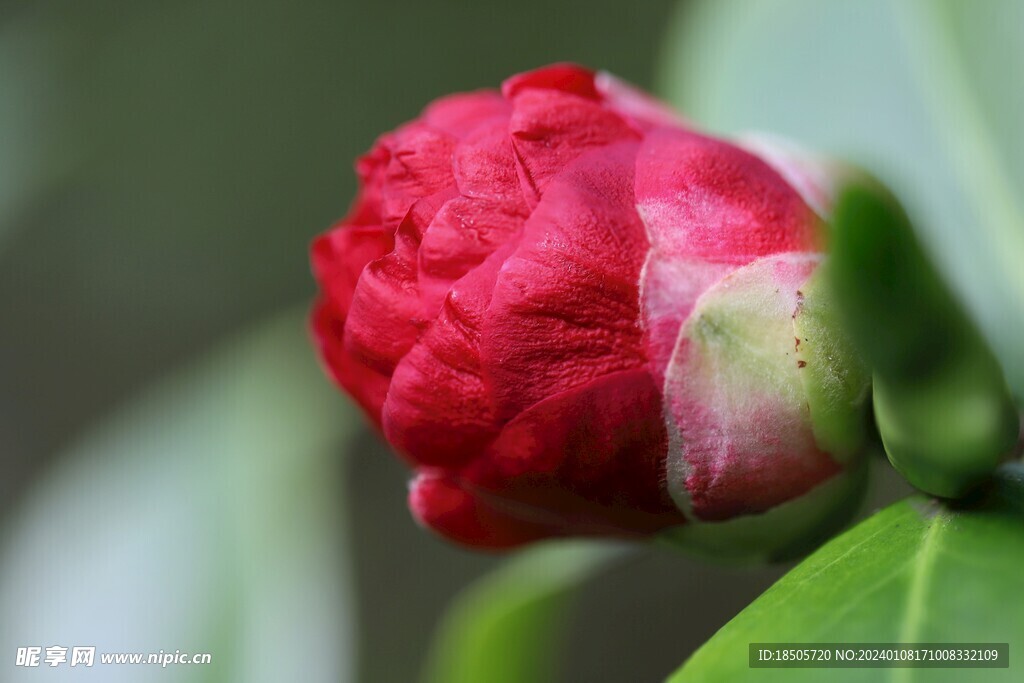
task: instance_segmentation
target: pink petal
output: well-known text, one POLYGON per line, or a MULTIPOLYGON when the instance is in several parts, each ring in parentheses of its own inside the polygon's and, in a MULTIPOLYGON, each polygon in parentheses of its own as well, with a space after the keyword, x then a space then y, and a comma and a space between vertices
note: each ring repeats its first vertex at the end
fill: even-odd
POLYGON ((743 265, 760 256, 791 251, 819 250, 821 243, 819 227, 813 212, 775 170, 753 155, 725 142, 674 128, 660 128, 650 133, 644 140, 638 155, 636 193, 639 210, 649 230, 652 246, 670 255, 692 259, 743 265))
POLYGON ((600 72, 594 78, 595 88, 607 105, 634 123, 639 130, 646 131, 659 126, 689 127, 688 123, 666 104, 652 97, 643 91, 607 72, 600 72))
POLYGON ((651 249, 642 271, 640 296, 650 369, 657 383, 661 386, 682 325, 691 312, 700 295, 734 269, 734 265, 682 259, 668 255, 658 249, 651 249))
POLYGON ((828 217, 836 190, 836 183, 843 173, 842 168, 833 162, 809 152, 787 140, 763 133, 749 133, 736 140, 738 145, 761 158, 781 175, 801 196, 808 205, 823 219, 828 217))

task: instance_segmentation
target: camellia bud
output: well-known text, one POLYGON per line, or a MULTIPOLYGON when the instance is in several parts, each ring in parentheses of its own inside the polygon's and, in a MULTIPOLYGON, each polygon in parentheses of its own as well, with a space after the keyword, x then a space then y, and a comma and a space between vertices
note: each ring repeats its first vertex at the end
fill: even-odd
POLYGON ((363 187, 349 215, 314 243, 311 260, 322 291, 312 323, 325 365, 415 470, 409 505, 419 522, 451 539, 474 547, 503 548, 553 536, 660 537, 717 554, 779 556, 841 524, 859 496, 869 377, 835 323, 827 287, 820 278, 832 169, 775 141, 756 139, 733 144, 695 132, 660 104, 614 78, 569 65, 556 65, 510 78, 499 93, 479 92, 438 100, 415 121, 383 137, 356 167, 363 187))

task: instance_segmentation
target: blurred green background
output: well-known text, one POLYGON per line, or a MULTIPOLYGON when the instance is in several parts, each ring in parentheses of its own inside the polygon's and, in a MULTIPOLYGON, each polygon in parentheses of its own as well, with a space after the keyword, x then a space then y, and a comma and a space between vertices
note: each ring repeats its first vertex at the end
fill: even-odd
MULTIPOLYGON (((48 671, 48 678, 115 681, 417 681, 434 630, 452 596, 499 561, 450 547, 415 528, 404 507, 406 472, 319 373, 305 335, 303 315, 313 293, 305 251, 311 238, 344 212, 356 186, 350 164, 379 134, 416 115, 426 102, 444 93, 494 85, 514 72, 565 59, 603 68, 662 94, 712 131, 771 130, 871 166, 923 220, 928 246, 999 352, 1019 396, 1024 385, 1024 355, 1018 347, 1024 286, 1015 258, 1024 237, 1019 208, 1024 90, 1004 87, 1023 65, 1019 41, 1024 5, 1012 3, 762 0, 643 2, 521 0, 517 3, 272 1, 9 0, 0 7, 0 516, 0 680, 11 680, 16 646, 94 644, 102 651, 212 651, 214 665, 150 671, 127 667, 48 671)), ((724 568, 649 549, 636 551, 584 583, 575 596, 559 658, 565 681, 660 681, 785 569, 724 568)), ((871 505, 894 494, 890 481, 871 505)))

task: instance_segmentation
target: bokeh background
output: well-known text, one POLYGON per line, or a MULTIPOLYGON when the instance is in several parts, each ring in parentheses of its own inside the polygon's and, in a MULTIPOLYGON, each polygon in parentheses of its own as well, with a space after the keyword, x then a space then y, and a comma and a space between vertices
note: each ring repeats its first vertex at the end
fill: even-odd
MULTIPOLYGON (((1019 348, 1024 275, 1015 258, 1024 248, 1019 196, 1024 170, 1024 90, 1016 87, 1023 65, 1024 4, 1011 2, 758 0, 694 1, 519 0, 514 3, 182 0, 172 3, 119 0, 8 0, 0 6, 0 527, 0 680, 207 681, 417 681, 437 625, 454 595, 503 560, 450 547, 416 528, 404 508, 406 472, 320 374, 305 334, 304 315, 314 291, 305 253, 310 239, 344 212, 356 186, 350 163, 379 134, 416 115, 425 103, 443 93, 494 86, 511 73, 566 59, 611 71, 668 98, 694 120, 716 132, 768 129, 867 166, 887 180, 919 220, 927 246, 1000 355, 1018 397, 1024 385, 1024 355, 1019 348), (16 647, 95 644, 100 652, 211 651, 214 664, 194 667, 15 670, 16 647)), ((565 681, 660 681, 786 568, 726 567, 646 547, 634 550, 586 580, 573 596, 557 657, 565 681)), ((900 493, 881 467, 869 510, 900 493)))

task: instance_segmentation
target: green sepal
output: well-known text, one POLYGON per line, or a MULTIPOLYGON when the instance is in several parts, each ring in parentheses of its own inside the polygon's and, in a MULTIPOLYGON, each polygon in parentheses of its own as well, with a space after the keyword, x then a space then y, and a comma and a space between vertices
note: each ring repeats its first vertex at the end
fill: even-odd
POLYGON ((867 489, 870 460, 863 458, 804 495, 777 506, 761 514, 743 516, 721 522, 694 521, 665 531, 655 538, 660 544, 705 559, 735 563, 783 562, 799 558, 813 550, 847 525, 861 508, 867 489))
POLYGON ((830 264, 826 261, 802 286, 799 306, 793 321, 796 356, 803 370, 801 375, 816 443, 838 461, 848 462, 863 450, 869 432, 869 411, 871 391, 870 371, 860 354, 844 331, 839 320, 827 272, 830 264))

